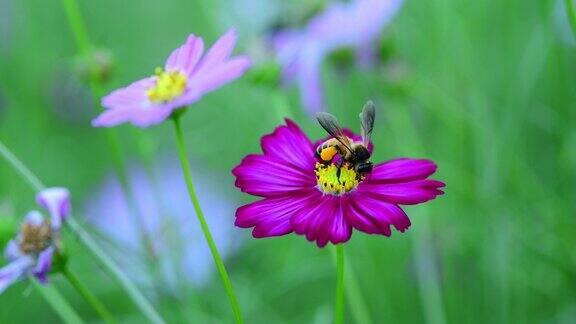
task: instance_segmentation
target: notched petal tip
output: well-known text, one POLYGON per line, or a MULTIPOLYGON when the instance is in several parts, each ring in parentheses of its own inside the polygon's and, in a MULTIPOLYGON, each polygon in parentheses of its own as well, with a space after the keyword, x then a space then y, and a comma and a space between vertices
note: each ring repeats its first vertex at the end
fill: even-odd
POLYGON ((50 213, 53 227, 59 228, 61 223, 70 213, 71 206, 70 205, 70 193, 68 189, 63 187, 53 187, 42 190, 36 197, 37 203, 44 208, 50 213))

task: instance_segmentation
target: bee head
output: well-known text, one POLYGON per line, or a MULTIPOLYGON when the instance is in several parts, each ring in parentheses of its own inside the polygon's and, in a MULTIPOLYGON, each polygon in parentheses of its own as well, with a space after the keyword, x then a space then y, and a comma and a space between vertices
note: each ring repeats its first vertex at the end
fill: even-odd
POLYGON ((355 145, 354 148, 354 156, 357 161, 366 161, 370 158, 370 154, 368 150, 365 146, 361 145, 355 145))
POLYGON ((373 166, 372 162, 364 162, 357 164, 355 168, 357 173, 362 174, 369 173, 372 171, 373 167, 373 166))

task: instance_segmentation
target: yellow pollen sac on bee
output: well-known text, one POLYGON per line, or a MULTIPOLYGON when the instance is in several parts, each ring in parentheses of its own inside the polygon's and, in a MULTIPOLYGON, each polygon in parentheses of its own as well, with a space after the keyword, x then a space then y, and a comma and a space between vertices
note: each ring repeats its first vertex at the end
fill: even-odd
POLYGON ((161 67, 155 69, 155 74, 157 77, 156 85, 153 87, 147 90, 147 95, 150 101, 156 103, 168 102, 182 95, 186 87, 187 81, 187 76, 178 71, 164 71, 161 67))
POLYGON ((356 188, 364 178, 358 175, 353 168, 350 168, 346 163, 341 167, 339 179, 337 175, 338 167, 334 164, 328 164, 316 163, 315 170, 317 181, 317 185, 320 190, 326 194, 339 195, 346 193, 356 188))

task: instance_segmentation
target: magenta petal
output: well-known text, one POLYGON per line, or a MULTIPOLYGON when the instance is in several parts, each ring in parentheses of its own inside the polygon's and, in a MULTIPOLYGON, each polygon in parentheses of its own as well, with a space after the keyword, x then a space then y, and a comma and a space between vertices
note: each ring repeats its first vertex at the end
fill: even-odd
POLYGON ((343 243, 349 240, 352 234, 352 228, 350 224, 347 220, 344 213, 345 209, 342 197, 336 197, 332 203, 332 211, 325 220, 322 226, 322 229, 318 238, 317 243, 318 247, 323 247, 329 241, 335 244, 343 243))
POLYGON ((273 133, 262 137, 261 144, 264 154, 273 156, 290 165, 299 168, 303 171, 313 175, 314 165, 315 165, 314 150, 310 141, 307 137, 295 123, 286 118, 286 126, 278 126, 273 133))
POLYGON ((294 230, 298 234, 306 236, 307 240, 316 242, 319 247, 323 247, 329 242, 336 244, 348 241, 352 233, 352 228, 346 219, 344 213, 344 207, 341 197, 326 195, 322 195, 319 191, 315 190, 311 194, 308 206, 297 211, 294 215, 291 220, 294 230))
POLYGON ((351 198, 350 194, 343 197, 343 203, 346 209, 345 214, 346 218, 351 225, 358 230, 368 234, 382 234, 388 236, 390 235, 390 230, 388 226, 383 228, 379 227, 378 222, 375 222, 373 218, 369 215, 365 214, 362 210, 361 206, 358 208, 351 198))
POLYGON ((236 31, 232 28, 223 35, 215 42, 207 53, 202 60, 196 72, 198 73, 202 73, 213 68, 228 59, 232 52, 236 43, 237 37, 236 31))
POLYGON ((166 62, 165 67, 166 71, 179 71, 183 72, 188 75, 190 75, 196 66, 202 55, 204 48, 204 44, 202 38, 196 36, 192 34, 188 36, 186 43, 181 46, 172 52, 166 62))
POLYGON ((291 220, 295 233, 306 236, 308 240, 313 241, 317 239, 321 225, 322 225, 329 212, 328 210, 332 204, 332 196, 325 196, 315 189, 311 193, 308 206, 297 211, 294 215, 291 220))
POLYGON ((235 225, 244 228, 254 227, 253 236, 257 238, 285 235, 293 231, 290 219, 295 212, 307 205, 307 200, 309 200, 308 194, 304 192, 298 195, 290 195, 280 198, 268 198, 248 204, 239 208, 236 212, 236 218, 235 225))
POLYGON ((403 183, 383 184, 364 182, 358 188, 359 191, 391 203, 398 204, 409 205, 422 203, 433 199, 437 196, 443 194, 443 190, 438 189, 444 187, 444 183, 439 181, 426 179, 428 180, 419 180, 403 183))
POLYGON ((433 174, 437 168, 436 164, 432 161, 424 159, 416 159, 402 158, 389 161, 375 166, 367 181, 372 182, 392 183, 413 181, 414 180, 422 180, 433 174))
MULTIPOLYGON (((351 206, 356 214, 360 214, 363 218, 371 220, 376 227, 379 233, 389 236, 390 232, 389 226, 392 225, 398 230, 403 232, 405 230, 411 225, 410 220, 403 210, 397 205, 383 201, 379 199, 372 197, 368 194, 357 191, 350 197, 351 201, 350 207, 351 206)), ((358 224, 357 220, 350 218, 351 223, 355 225, 358 224)), ((364 230, 362 228, 354 226, 360 230, 364 230)), ((373 231, 369 231, 368 233, 373 233, 373 231)), ((369 224, 367 223, 362 226, 369 224)))
POLYGON ((47 283, 47 276, 50 271, 52 267, 53 253, 54 255, 55 249, 52 245, 43 251, 39 254, 36 266, 33 271, 33 274, 36 276, 40 283, 45 284, 47 283))
POLYGON ((232 172, 236 177, 236 186, 244 192, 254 195, 266 197, 277 195, 282 195, 290 192, 299 191, 306 188, 310 188, 315 186, 316 182, 312 173, 307 173, 297 168, 294 168, 278 159, 274 157, 265 155, 247 155, 242 161, 232 172))
POLYGON ((36 198, 38 203, 47 210, 50 214, 53 228, 59 229, 63 220, 69 215, 70 211, 70 194, 68 189, 60 187, 54 187, 52 188, 44 189, 38 194, 36 198))

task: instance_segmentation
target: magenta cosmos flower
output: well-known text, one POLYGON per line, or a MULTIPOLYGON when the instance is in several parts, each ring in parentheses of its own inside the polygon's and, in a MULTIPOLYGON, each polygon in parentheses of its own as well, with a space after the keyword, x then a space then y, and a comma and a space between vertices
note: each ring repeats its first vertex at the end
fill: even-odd
POLYGON ((70 210, 69 193, 68 189, 55 187, 43 190, 37 196, 37 203, 47 210, 50 215, 48 220, 40 211, 32 210, 26 215, 20 231, 14 239, 9 242, 5 250, 5 256, 10 263, 0 270, 0 294, 13 283, 20 279, 30 275, 34 276, 43 284, 47 283, 47 275, 52 270, 53 257, 60 249, 60 233, 62 222, 69 214, 70 210))
POLYGON ((102 99, 102 106, 107 109, 91 123, 97 127, 103 126, 110 127, 121 123, 128 122, 140 127, 147 127, 161 122, 171 115, 173 111, 191 104, 199 100, 205 94, 218 88, 242 75, 250 65, 249 59, 245 56, 230 57, 236 42, 236 32, 232 29, 223 35, 203 57, 204 45, 203 39, 192 34, 188 38, 185 44, 173 51, 166 61, 164 68, 157 68, 154 76, 137 81, 126 87, 114 91, 102 99))
MULTIPOLYGON (((427 178, 436 171, 437 167, 431 160, 401 158, 376 165, 371 173, 364 177, 359 177, 353 169, 343 166, 339 181, 336 175, 337 169, 335 163, 325 165, 318 163, 314 155, 315 149, 323 140, 313 144, 294 122, 287 119, 285 125, 279 127, 271 134, 264 136, 261 141, 263 153, 249 155, 232 171, 236 178, 236 186, 244 192, 265 198, 239 208, 236 213, 236 226, 244 228, 254 228, 252 233, 255 238, 279 236, 294 232, 316 242, 319 247, 323 247, 329 242, 336 244, 348 241, 354 229, 370 234, 391 235, 391 225, 403 233, 410 225, 410 220, 406 214, 399 206, 423 203, 443 194, 444 183, 427 178)), ((347 131, 347 136, 355 140, 361 138, 347 131)))

